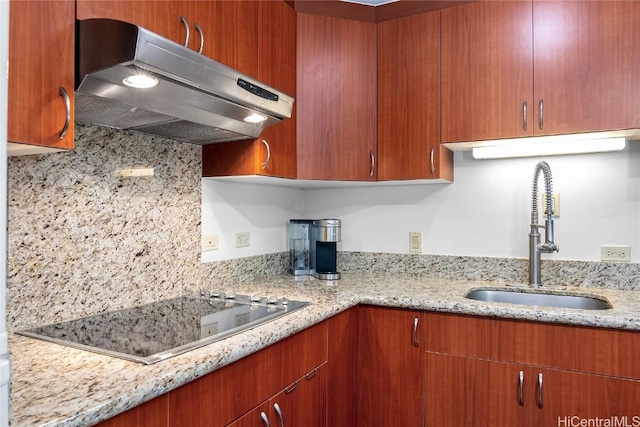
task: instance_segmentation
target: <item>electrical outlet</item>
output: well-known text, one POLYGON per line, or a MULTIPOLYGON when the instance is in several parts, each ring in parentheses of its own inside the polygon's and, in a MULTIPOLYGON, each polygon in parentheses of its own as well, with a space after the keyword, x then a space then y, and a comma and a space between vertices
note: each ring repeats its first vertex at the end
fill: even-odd
POLYGON ((620 245, 603 245, 600 247, 601 251, 601 261, 626 262, 630 262, 630 246, 620 245))
MULTIPOLYGON (((559 193, 552 193, 552 217, 559 217, 560 215, 560 197, 559 193)), ((542 200, 543 214, 546 215, 547 213, 546 194, 542 194, 542 200)))
POLYGON ((410 232, 409 235, 410 240, 409 251, 411 253, 422 253, 422 232, 410 232))
POLYGON ((201 245, 201 249, 203 252, 206 251, 218 250, 219 248, 218 239, 218 235, 216 234, 212 234, 208 235, 203 235, 202 238, 201 245))
POLYGON ((235 233, 235 247, 237 248, 250 246, 250 232, 237 232, 239 233, 235 233))

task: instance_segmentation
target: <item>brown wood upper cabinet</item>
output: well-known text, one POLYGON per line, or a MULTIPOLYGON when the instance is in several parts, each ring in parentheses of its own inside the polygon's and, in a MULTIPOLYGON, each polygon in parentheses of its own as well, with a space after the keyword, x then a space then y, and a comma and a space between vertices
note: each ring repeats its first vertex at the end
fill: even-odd
POLYGON ((432 179, 436 178, 453 179, 452 153, 440 145, 440 12, 434 12, 378 23, 378 50, 377 54, 378 82, 377 128, 378 180, 432 179))
POLYGON ((377 101, 376 42, 376 24, 300 13, 297 18, 297 61, 297 177, 303 179, 376 181, 377 176, 376 105, 377 101))
POLYGON ((12 0, 10 4, 8 106, 8 141, 58 149, 70 149, 74 148, 73 109, 74 73, 75 2, 67 0, 27 1, 12 0))
MULTIPOLYGON (((254 32, 258 35, 256 49, 245 49, 247 46, 238 46, 236 50, 244 49, 246 53, 242 56, 245 60, 236 62, 239 70, 256 77, 260 81, 296 98, 296 13, 285 1, 261 1, 263 2, 239 2, 245 4, 244 9, 251 3, 257 12, 257 26, 254 32), (253 70, 243 64, 248 64, 248 51, 252 51, 256 62, 253 70)), ((203 148, 203 176, 250 175, 264 175, 291 178, 296 178, 296 108, 294 103, 294 110, 291 118, 265 129, 258 139, 208 145, 203 148)), ((220 34, 220 40, 226 39, 228 35, 220 34)), ((223 62, 225 57, 221 54, 217 59, 223 62)))
POLYGON ((640 92, 640 81, 637 77, 640 61, 635 48, 640 42, 640 28, 635 24, 640 16, 640 3, 627 1, 536 1, 530 2, 512 2, 484 1, 442 10, 442 142, 454 142, 623 129, 640 127, 640 98, 627 95, 640 92))

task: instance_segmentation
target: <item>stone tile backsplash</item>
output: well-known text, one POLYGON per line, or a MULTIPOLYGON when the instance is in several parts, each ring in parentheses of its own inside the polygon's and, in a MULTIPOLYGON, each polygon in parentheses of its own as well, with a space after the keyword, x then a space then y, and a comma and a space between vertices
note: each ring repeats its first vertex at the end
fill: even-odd
POLYGON ((101 312, 175 296, 200 287, 202 272, 200 259, 201 183, 201 147, 134 133, 87 125, 76 125, 76 149, 70 152, 14 157, 8 160, 8 236, 7 323, 9 331, 66 320, 101 312), (154 177, 119 178, 114 171, 136 167, 154 167, 154 177))
MULTIPOLYGON (((201 217, 201 147, 134 133, 87 125, 76 125, 76 149, 70 152, 9 158, 8 221, 7 327, 12 331, 71 319, 186 294, 193 294, 202 289, 225 291, 239 283, 284 274, 287 268, 287 256, 285 252, 203 264, 200 251, 201 217), (116 169, 154 167, 154 177, 121 178, 116 175, 116 169)), ((344 274, 375 273, 424 275, 429 277, 523 283, 527 281, 527 259, 353 252, 339 252, 337 269, 344 274)), ((640 263, 632 264, 544 260, 542 264, 543 284, 640 290, 640 263)))

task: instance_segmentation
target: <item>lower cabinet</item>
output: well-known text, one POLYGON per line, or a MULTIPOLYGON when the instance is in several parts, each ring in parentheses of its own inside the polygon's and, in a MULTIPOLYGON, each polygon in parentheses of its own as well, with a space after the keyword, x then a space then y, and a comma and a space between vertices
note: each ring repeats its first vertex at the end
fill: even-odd
POLYGON ((101 427, 158 426, 220 426, 247 427, 286 426, 292 427, 447 426, 552 426, 595 425, 593 420, 610 420, 610 425, 640 426, 640 365, 636 362, 640 349, 640 336, 638 332, 399 309, 368 306, 360 306, 343 312, 289 338, 102 423, 101 427))
POLYGON ((428 337, 426 345, 426 425, 451 426, 469 425, 478 426, 551 426, 596 425, 594 420, 618 420, 607 425, 640 425, 640 385, 637 364, 628 358, 628 353, 637 354, 640 349, 640 336, 635 332, 465 316, 429 313, 425 317, 428 337))
POLYGON ((291 384, 270 399, 230 424, 229 427, 257 427, 280 426, 295 426, 321 427, 326 425, 327 401, 327 368, 325 364, 314 369, 291 384))
POLYGON ((423 312, 390 308, 361 306, 358 313, 358 381, 359 389, 358 412, 358 426, 422 426, 424 414, 424 390, 425 372, 423 339, 424 329, 422 324, 423 312))

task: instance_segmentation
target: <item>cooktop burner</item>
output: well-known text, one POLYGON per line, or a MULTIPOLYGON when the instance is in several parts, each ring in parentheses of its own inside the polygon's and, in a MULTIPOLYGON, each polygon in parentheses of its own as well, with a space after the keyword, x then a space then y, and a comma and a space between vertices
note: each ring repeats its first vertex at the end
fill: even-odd
POLYGON ((137 307, 120 310, 18 332, 18 334, 125 359, 146 364, 151 364, 225 338, 297 310, 309 304, 305 302, 271 298, 250 297, 242 295, 234 296, 230 299, 219 297, 209 298, 181 297, 152 303, 137 307))

